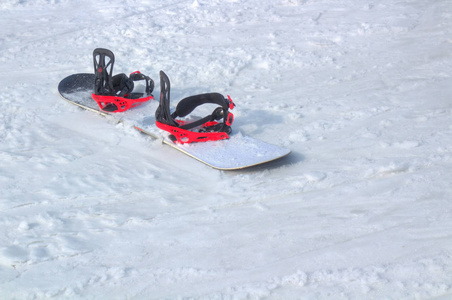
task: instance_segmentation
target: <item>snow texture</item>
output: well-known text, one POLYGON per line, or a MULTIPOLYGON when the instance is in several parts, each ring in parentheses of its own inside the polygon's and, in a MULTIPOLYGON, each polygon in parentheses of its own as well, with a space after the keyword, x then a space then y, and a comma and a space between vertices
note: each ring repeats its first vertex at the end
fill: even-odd
POLYGON ((179 0, 175 1, 1 0, 0 5, 0 104, 0 299, 452 299, 452 8, 450 0, 424 1, 419 0, 337 1, 317 0, 179 0), (293 150, 287 158, 267 165, 237 172, 216 171, 132 129, 61 101, 56 89, 59 81, 69 74, 92 71, 92 49, 99 47, 111 49, 116 55, 115 73, 139 70, 157 80, 159 70, 164 70, 173 81, 172 100, 213 90, 231 96, 236 104, 233 130, 293 150))

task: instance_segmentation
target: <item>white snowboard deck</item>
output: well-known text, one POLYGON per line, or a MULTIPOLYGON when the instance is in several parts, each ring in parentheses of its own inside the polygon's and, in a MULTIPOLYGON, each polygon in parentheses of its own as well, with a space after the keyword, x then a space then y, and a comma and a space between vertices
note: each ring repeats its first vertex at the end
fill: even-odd
POLYGON ((58 89, 63 99, 86 110, 92 111, 105 116, 107 115, 127 124, 133 125, 137 129, 146 134, 156 139, 161 139, 163 143, 168 145, 216 169, 225 170, 236 170, 258 165, 279 159, 287 155, 291 152, 289 149, 281 147, 248 137, 241 134, 233 132, 227 140, 214 141, 186 144, 176 144, 169 137, 168 133, 157 128, 155 124, 155 112, 158 106, 158 100, 151 100, 141 105, 121 113, 109 113, 102 111, 91 96, 93 90, 94 80, 94 74, 82 73, 68 76, 60 82, 58 89))

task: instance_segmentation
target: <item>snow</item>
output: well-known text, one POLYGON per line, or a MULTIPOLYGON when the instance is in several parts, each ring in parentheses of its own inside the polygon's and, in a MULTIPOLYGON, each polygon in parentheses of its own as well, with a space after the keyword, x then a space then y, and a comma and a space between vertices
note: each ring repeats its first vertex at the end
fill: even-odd
POLYGON ((0 298, 5 299, 443 299, 452 299, 452 186, 452 108, 452 8, 449 0, 426 1, 414 0, 388 1, 235 0, 145 1, 2 0, 0 7, 0 104, 0 298), (230 95, 235 102, 233 131, 293 150, 287 158, 262 166, 235 172, 216 171, 141 134, 132 128, 80 109, 61 100, 56 89, 59 81, 67 75, 92 71, 92 50, 98 47, 110 48, 116 55, 115 73, 139 70, 157 80, 159 70, 164 70, 172 80, 172 101, 194 94, 215 91, 230 95))

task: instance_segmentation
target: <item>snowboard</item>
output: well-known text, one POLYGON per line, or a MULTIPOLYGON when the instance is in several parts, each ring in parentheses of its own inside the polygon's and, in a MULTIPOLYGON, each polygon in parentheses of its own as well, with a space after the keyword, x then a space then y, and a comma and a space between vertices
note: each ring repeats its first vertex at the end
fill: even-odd
POLYGON ((58 86, 58 91, 62 98, 68 102, 86 110, 91 111, 104 116, 108 116, 113 118, 120 122, 130 125, 141 132, 155 139, 160 139, 162 143, 171 147, 213 168, 221 170, 235 170, 247 168, 276 160, 286 156, 291 152, 289 149, 270 144, 244 135, 240 133, 232 133, 229 139, 224 140, 203 142, 186 144, 180 144, 173 142, 168 132, 160 130, 155 124, 155 112, 158 106, 158 101, 151 100, 139 106, 120 113, 109 113, 101 110, 91 96, 94 90, 95 75, 90 73, 80 73, 68 76, 61 81, 58 86))

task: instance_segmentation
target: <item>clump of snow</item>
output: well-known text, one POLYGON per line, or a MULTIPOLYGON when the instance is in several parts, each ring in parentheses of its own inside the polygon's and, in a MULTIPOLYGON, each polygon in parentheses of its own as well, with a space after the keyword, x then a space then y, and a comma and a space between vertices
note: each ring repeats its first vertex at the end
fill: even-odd
MULTIPOLYGON (((452 293, 452 220, 451 216, 452 118, 451 100, 452 90, 452 18, 449 1, 381 1, 369 3, 353 0, 336 2, 296 0, 202 1, 142 1, 2 0, 0 6, 0 80, 2 84, 0 126, 0 299, 96 298, 171 299, 175 298, 262 299, 449 299, 452 293), (235 102, 233 131, 293 150, 284 160, 237 172, 216 171, 110 118, 103 118, 62 101, 56 91, 59 81, 70 74, 92 72, 92 50, 98 47, 110 48, 116 55, 115 73, 140 71, 156 80, 155 98, 159 97, 158 70, 163 70, 171 77, 173 101, 193 94, 215 91, 230 95, 235 102)), ((139 113, 154 115, 144 107, 139 113)))

